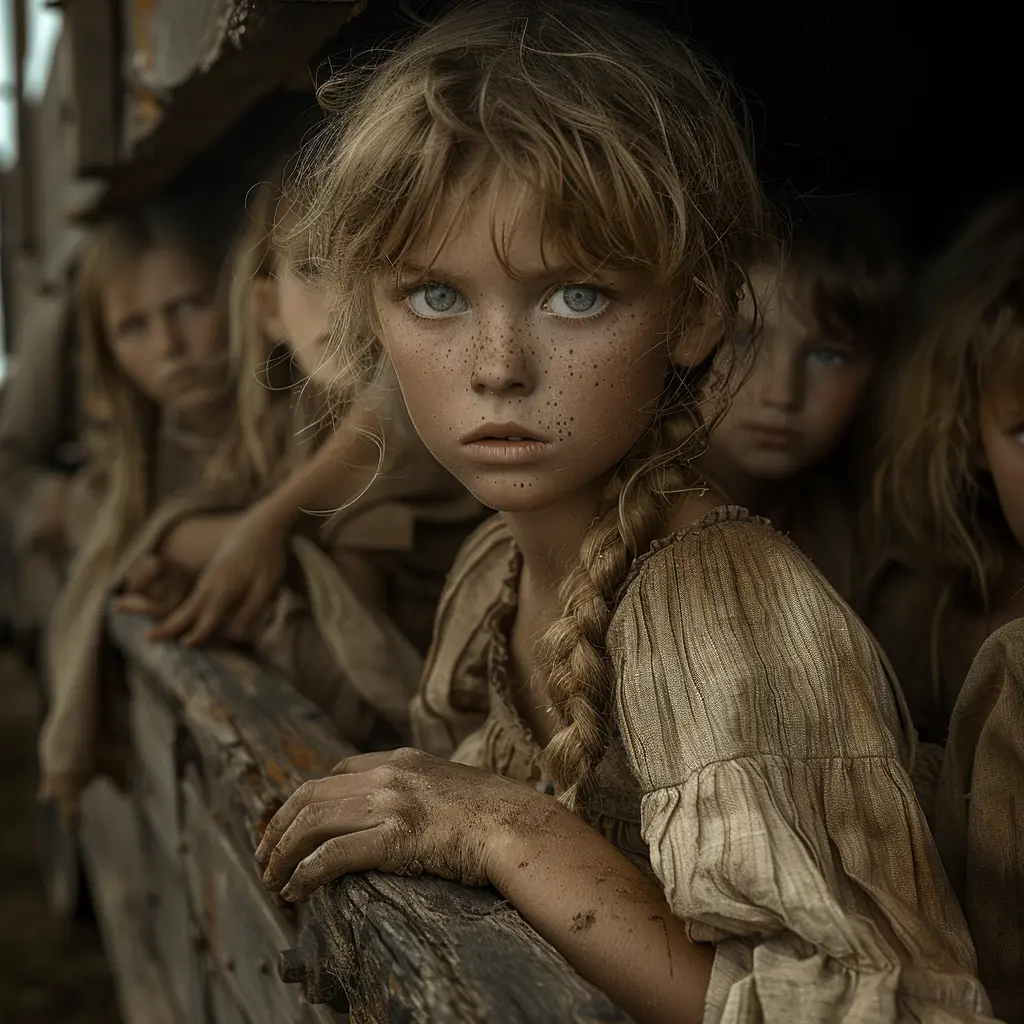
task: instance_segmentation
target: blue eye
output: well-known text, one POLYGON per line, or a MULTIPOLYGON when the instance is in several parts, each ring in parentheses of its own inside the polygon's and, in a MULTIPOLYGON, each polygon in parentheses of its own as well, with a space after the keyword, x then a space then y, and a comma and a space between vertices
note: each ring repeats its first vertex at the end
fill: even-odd
POLYGON ((832 349, 814 349, 809 354, 810 358, 814 359, 822 365, 827 367, 834 368, 844 366, 848 363, 850 358, 848 354, 843 352, 832 349))
POLYGON ((734 347, 739 350, 747 349, 751 342, 751 335, 749 331, 745 330, 735 330, 732 335, 732 343, 734 347))
POLYGON ((599 288, 583 284, 572 284, 559 287, 550 294, 544 305, 547 311, 557 316, 572 318, 585 318, 597 315, 605 309, 610 300, 599 288))
POLYGON ((435 318, 456 315, 464 311, 467 307, 466 301, 457 290, 448 285, 437 283, 428 283, 411 292, 407 300, 409 307, 416 315, 427 318, 435 318))

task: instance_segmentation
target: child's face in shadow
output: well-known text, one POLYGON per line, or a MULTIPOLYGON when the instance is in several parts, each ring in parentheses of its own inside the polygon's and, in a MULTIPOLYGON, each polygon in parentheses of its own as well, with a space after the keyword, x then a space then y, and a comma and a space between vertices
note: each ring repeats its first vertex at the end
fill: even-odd
POLYGON ((1003 513, 1018 543, 1024 546, 1024 384, 1013 380, 996 380, 990 384, 982 398, 979 423, 984 462, 992 477, 1003 513))
POLYGON ((215 389, 223 374, 225 345, 222 319, 213 301, 213 284, 185 251, 171 247, 150 250, 111 279, 102 294, 102 313, 112 355, 122 371, 147 397, 163 408, 180 408, 215 389))
POLYGON ((308 287, 282 262, 269 284, 275 293, 266 325, 267 332, 271 337, 287 346, 304 374, 320 383, 329 384, 331 375, 327 360, 330 303, 327 296, 308 287))
POLYGON ((527 205, 513 225, 507 215, 514 205, 496 188, 475 198, 446 239, 443 233, 452 219, 445 215, 403 264, 397 284, 393 273, 379 274, 374 283, 374 302, 384 345, 395 368, 411 418, 432 454, 484 504, 502 511, 530 512, 600 492, 613 469, 648 429, 669 368, 667 296, 642 272, 609 266, 596 275, 585 275, 543 242, 540 208, 527 205), (512 277, 495 252, 494 238, 505 239, 512 277))
MULTIPOLYGON (((725 416, 718 423, 711 438, 711 453, 723 458, 754 479, 783 480, 796 476, 826 457, 843 440, 861 403, 873 366, 873 358, 862 349, 824 336, 799 292, 799 282, 793 282, 773 267, 758 267, 750 274, 762 323, 762 334, 752 343, 748 332, 741 329, 733 340, 740 357, 737 369, 742 381, 725 416), (749 350, 753 363, 742 357, 749 350)), ((747 325, 753 321, 754 305, 745 297, 741 311, 747 325)))

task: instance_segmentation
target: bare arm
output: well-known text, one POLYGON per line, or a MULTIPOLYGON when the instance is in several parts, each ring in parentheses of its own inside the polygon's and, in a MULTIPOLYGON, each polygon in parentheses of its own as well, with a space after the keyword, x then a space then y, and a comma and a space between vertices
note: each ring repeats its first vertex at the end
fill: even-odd
POLYGON ((281 485, 254 507, 260 509, 260 514, 286 529, 293 529, 302 515, 333 511, 354 499, 371 483, 378 468, 380 448, 380 422, 378 416, 370 410, 357 406, 339 426, 337 430, 313 457, 297 468, 281 485))
POLYGON ((279 487, 237 517, 203 517, 181 525, 181 536, 174 539, 175 556, 165 549, 168 559, 180 565, 194 564, 199 575, 192 593, 150 633, 154 639, 180 638, 184 644, 200 644, 219 631, 238 638, 249 637, 280 585, 287 568, 289 537, 300 527, 303 516, 309 517, 312 525, 321 525, 323 513, 341 506, 354 499, 372 482, 379 465, 380 418, 371 409, 357 407, 315 455, 294 471, 279 487))
POLYGON ((702 1020, 714 954, 713 947, 693 943, 686 934, 684 922, 672 914, 659 885, 647 878, 614 847, 574 815, 555 804, 557 811, 539 832, 515 826, 509 831, 491 870, 493 884, 543 938, 553 945, 581 974, 602 987, 615 1002, 642 1024, 666 1024, 702 1020))
POLYGON ((167 535, 160 547, 160 554, 178 568, 195 575, 202 571, 242 520, 244 513, 193 515, 177 524, 167 535))
POLYGON ((410 750, 360 756, 340 764, 331 777, 301 786, 270 823, 256 856, 266 868, 265 883, 288 899, 301 899, 327 880, 352 871, 375 869, 402 872, 417 863, 423 870, 470 884, 494 884, 536 930, 583 975, 602 988, 640 1024, 701 1021, 714 951, 688 940, 683 922, 673 916, 657 884, 649 880, 610 844, 575 815, 533 789, 485 772, 410 750))

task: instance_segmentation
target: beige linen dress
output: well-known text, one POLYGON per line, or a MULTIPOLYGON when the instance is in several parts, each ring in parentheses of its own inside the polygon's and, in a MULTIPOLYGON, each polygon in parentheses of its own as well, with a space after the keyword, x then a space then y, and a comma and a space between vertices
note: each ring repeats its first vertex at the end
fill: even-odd
MULTIPOLYGON (((687 530, 659 542, 637 563, 621 593, 607 639, 617 678, 617 732, 599 770, 599 795, 585 816, 634 862, 646 855, 674 913, 686 921, 693 939, 715 943, 716 955, 704 1020, 714 1024, 986 1020, 990 1004, 974 974, 974 950, 907 774, 914 737, 869 633, 806 557, 766 523, 735 507, 721 507, 687 530)), ((545 787, 538 745, 514 710, 507 687, 508 636, 514 613, 520 559, 507 528, 494 518, 465 544, 439 606, 436 639, 413 711, 414 737, 425 749, 545 787)))
POLYGON ((959 896, 976 946, 980 975, 1001 1018, 1013 1024, 1024 1022, 1024 619, 1018 619, 993 632, 977 654, 952 714, 949 741, 941 774, 934 816, 935 839, 951 880, 959 896))

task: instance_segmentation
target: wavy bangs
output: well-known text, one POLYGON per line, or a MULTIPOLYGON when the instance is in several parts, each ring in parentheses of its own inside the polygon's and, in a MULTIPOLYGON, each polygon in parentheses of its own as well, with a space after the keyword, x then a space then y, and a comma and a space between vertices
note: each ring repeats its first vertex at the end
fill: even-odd
MULTIPOLYGON (((502 220, 513 224, 527 204, 541 204, 545 246, 586 273, 611 264, 639 267, 678 289, 683 320, 732 314, 764 222, 760 188, 750 162, 745 134, 736 124, 734 95, 725 80, 674 38, 609 4, 572 2, 549 5, 507 2, 474 4, 459 9, 368 69, 336 73, 320 92, 330 116, 298 167, 292 189, 300 215, 293 230, 304 236, 309 255, 305 270, 338 293, 335 347, 342 387, 372 375, 376 362, 368 281, 372 276, 399 268, 413 249, 458 229, 457 211, 482 190, 499 183, 512 212, 502 220)), ((507 237, 493 239, 499 256, 507 265, 507 237)))

